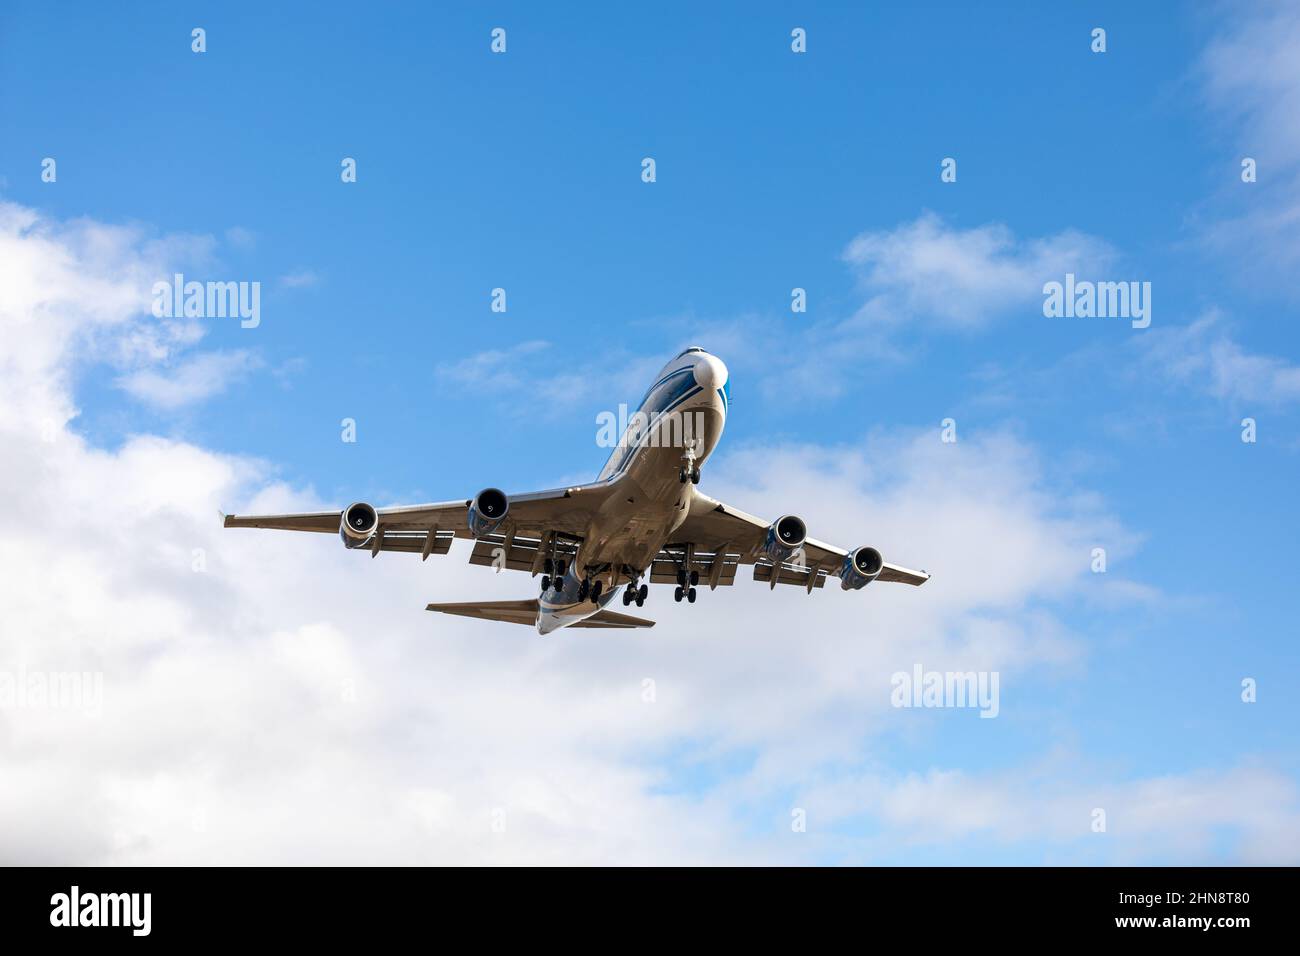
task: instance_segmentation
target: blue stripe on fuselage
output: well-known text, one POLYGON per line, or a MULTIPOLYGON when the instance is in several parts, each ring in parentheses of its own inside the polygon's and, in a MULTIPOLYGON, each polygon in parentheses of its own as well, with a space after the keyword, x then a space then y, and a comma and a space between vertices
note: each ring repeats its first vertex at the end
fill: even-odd
MULTIPOLYGON (((645 416, 648 424, 653 425, 656 419, 671 412, 685 402, 699 394, 703 390, 694 380, 694 365, 675 370, 662 378, 649 389, 637 412, 645 416), (683 379, 679 382, 671 381, 680 375, 683 379)), ((648 428, 635 445, 623 445, 612 453, 609 461, 617 461, 613 471, 606 480, 613 480, 623 473, 629 465, 635 450, 648 440, 652 430, 648 428)), ((626 433, 619 440, 626 441, 626 433)))

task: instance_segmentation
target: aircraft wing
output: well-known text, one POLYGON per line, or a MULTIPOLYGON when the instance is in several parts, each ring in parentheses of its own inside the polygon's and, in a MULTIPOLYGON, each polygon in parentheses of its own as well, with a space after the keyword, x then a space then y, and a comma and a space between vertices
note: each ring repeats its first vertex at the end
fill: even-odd
MULTIPOLYGON (((656 559, 651 581, 674 581, 677 567, 673 562, 681 559, 681 548, 688 542, 694 545, 696 559, 692 568, 700 572, 701 582, 714 586, 733 584, 739 565, 755 565, 754 579, 774 585, 778 583, 804 586, 808 591, 824 585, 828 576, 836 574, 849 554, 848 550, 809 538, 805 541, 801 560, 788 560, 777 567, 761 550, 770 522, 744 512, 697 492, 687 518, 674 534, 674 541, 656 559)), ((920 586, 929 580, 929 574, 885 562, 877 580, 920 586)))
MULTIPOLYGON (((608 492, 607 484, 591 484, 509 496, 508 516, 500 531, 492 536, 499 545, 508 536, 539 541, 548 534, 579 541, 608 492)), ((472 499, 377 509, 378 531, 364 548, 376 554, 380 551, 399 551, 420 553, 424 556, 447 553, 453 538, 473 538, 467 523, 467 514, 472 499)), ((224 515, 224 526, 230 528, 260 528, 338 534, 343 512, 333 511, 271 515, 224 515)))

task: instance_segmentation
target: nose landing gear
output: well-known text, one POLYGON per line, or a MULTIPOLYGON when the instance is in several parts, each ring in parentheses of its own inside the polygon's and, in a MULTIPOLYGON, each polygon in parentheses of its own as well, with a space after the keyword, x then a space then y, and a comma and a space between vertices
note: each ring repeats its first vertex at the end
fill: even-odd
POLYGON ((687 442, 681 461, 682 465, 679 469, 679 482, 685 484, 688 480, 694 484, 698 484, 700 480, 700 471, 696 463, 696 440, 693 439, 687 442))

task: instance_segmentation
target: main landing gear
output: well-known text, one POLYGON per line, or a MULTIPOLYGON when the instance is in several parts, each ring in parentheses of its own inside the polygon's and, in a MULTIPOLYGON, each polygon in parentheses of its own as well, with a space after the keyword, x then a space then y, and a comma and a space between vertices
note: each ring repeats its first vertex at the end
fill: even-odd
POLYGON ((603 582, 599 580, 592 582, 590 578, 584 578, 579 587, 578 596, 579 602, 589 599, 594 603, 598 603, 603 586, 603 582))
POLYGON ((564 578, 567 568, 566 562, 562 560, 546 558, 543 564, 544 573, 541 580, 541 588, 543 592, 552 587, 558 592, 563 589, 564 578))
POLYGON ((698 484, 700 480, 701 474, 698 467, 694 467, 688 470, 685 466, 679 469, 679 482, 684 484, 688 481, 694 484, 698 484))
POLYGON ((694 585, 698 584, 699 576, 698 571, 693 570, 689 572, 680 569, 677 574, 678 585, 674 593, 674 600, 679 603, 685 598, 690 603, 696 603, 696 589, 694 585))
POLYGON ((622 596, 623 605, 626 607, 635 602, 638 607, 643 606, 648 594, 648 585, 644 583, 638 585, 635 576, 625 589, 622 596))

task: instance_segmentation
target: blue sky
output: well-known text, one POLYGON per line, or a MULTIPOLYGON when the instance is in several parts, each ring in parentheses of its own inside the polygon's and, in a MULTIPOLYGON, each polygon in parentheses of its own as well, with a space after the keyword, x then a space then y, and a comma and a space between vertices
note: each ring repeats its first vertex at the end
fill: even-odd
MULTIPOLYGON (((268 487, 294 490, 295 501, 392 503, 460 498, 487 484, 523 491, 596 475, 607 451, 593 444, 596 414, 636 400, 661 362, 686 344, 705 345, 730 363, 733 406, 712 489, 750 511, 822 508, 823 488, 799 480, 818 463, 870 467, 863 515, 926 515, 908 481, 1007 479, 984 488, 945 486, 957 500, 1027 508, 1045 554, 1073 548, 1078 569, 986 603, 977 585, 1009 573, 995 559, 1021 539, 1011 531, 964 567, 891 526, 886 559, 972 579, 975 594, 936 623, 934 648, 969 649, 971 629, 993 617, 1028 637, 991 659, 1006 672, 999 720, 955 710, 908 714, 868 727, 836 689, 807 732, 839 722, 835 742, 778 784, 764 778, 764 761, 797 745, 721 719, 698 697, 672 729, 636 739, 627 762, 653 782, 637 792, 681 796, 737 828, 731 850, 766 860, 804 851, 763 836, 802 800, 835 821, 803 857, 820 862, 1173 862, 1299 859, 1294 561, 1300 379, 1294 282, 1300 234, 1283 213, 1300 207, 1300 146, 1285 108, 1300 101, 1295 15, 1265 4, 1239 22, 1226 8, 1178 4, 667 4, 566 14, 538 5, 107 5, 14 3, 0 17, 0 199, 75 231, 85 221, 126 228, 129 253, 198 278, 261 281, 261 326, 209 319, 195 340, 164 342, 150 359, 87 347, 59 358, 78 412, 65 426, 105 455, 126 457, 143 435, 257 469, 215 504, 235 512, 268 487), (1177 831, 1099 844, 1060 835, 1057 818, 1009 836, 995 818, 960 827, 962 801, 995 808, 1010 791, 1086 808, 1105 798, 1159 817, 1162 781, 1203 808, 1244 790, 1278 795, 1177 831), (1066 272, 1152 283, 1153 323, 1043 317, 1040 287, 1066 272), (909 781, 951 801, 944 824, 909 818, 909 781), (939 423, 950 416, 975 458, 943 465, 939 423), (1108 547, 1110 592, 1092 590, 1090 547, 1108 547), (190 383, 168 402, 139 383, 190 383), (1259 703, 1240 702, 1241 678, 1259 681, 1259 703), (507 29, 507 53, 489 52, 490 29, 507 29), (357 159, 358 182, 340 183, 341 158, 357 159), (790 312, 791 288, 807 289, 808 313, 790 312), (1244 156, 1258 159, 1259 182, 1240 182, 1244 156), (791 53, 791 28, 807 29, 808 53, 791 53), (507 289, 508 313, 489 311, 492 288, 507 289), (40 181, 41 158, 57 159, 57 183, 40 181), (1241 419, 1257 419, 1258 442, 1241 442, 1241 419), (340 420, 351 417, 360 441, 339 442, 340 420), (194 26, 207 29, 207 53, 189 49, 194 26), (642 157, 656 159, 657 182, 640 181, 642 157), (957 182, 940 182, 943 158, 957 159, 957 182), (1107 29, 1106 53, 1089 50, 1096 26, 1107 29)), ((727 615, 758 597, 741 585, 706 598, 743 684, 745 622, 727 615)), ((820 638, 813 627, 772 638, 770 664, 820 638)), ((398 601, 418 611, 438 573, 425 566, 398 601)), ((880 596, 872 589, 838 599, 835 614, 863 614, 880 596)), ((918 656, 900 639, 878 666, 907 669, 918 656)), ((654 642, 637 644, 626 667, 653 667, 654 642)), ((925 600, 925 589, 897 601, 900 622, 925 600)), ((289 541, 277 554, 319 549, 315 541, 289 541)), ((852 547, 832 526, 812 533, 852 547)), ((951 530, 964 514, 929 516, 951 530)))

